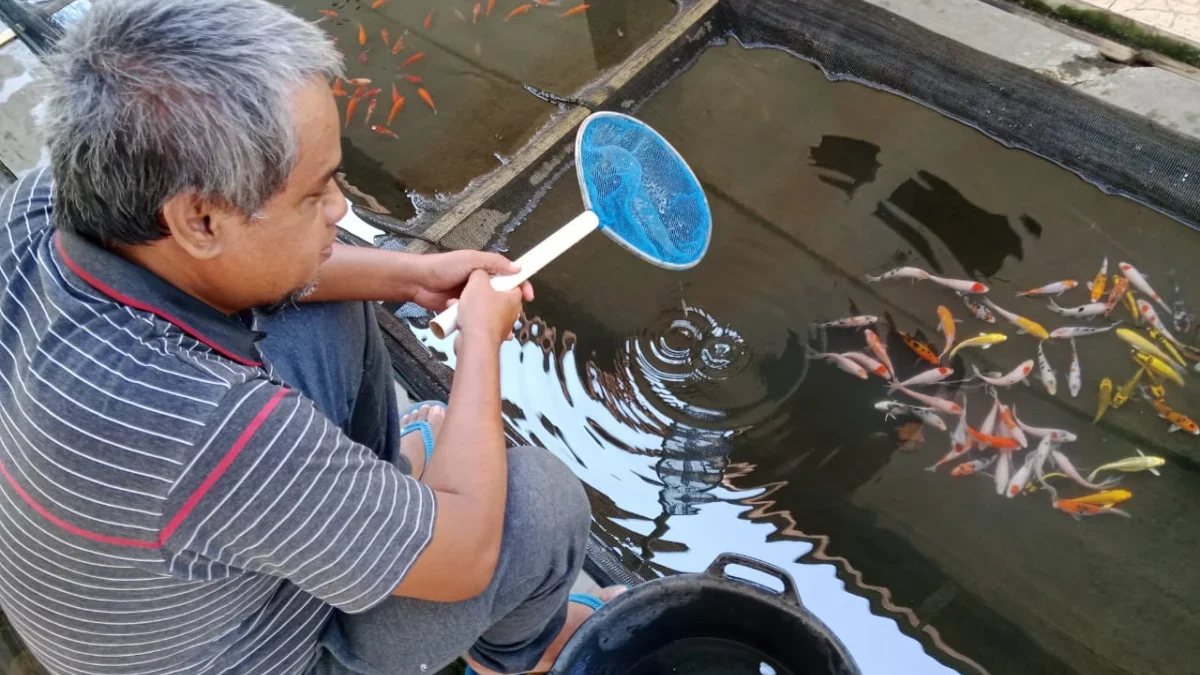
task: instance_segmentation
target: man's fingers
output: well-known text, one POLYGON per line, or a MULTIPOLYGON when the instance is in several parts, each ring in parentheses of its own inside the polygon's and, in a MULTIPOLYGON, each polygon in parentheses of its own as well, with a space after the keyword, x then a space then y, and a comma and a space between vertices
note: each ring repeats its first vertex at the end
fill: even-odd
POLYGON ((474 260, 472 260, 472 267, 484 270, 494 275, 503 275, 514 274, 520 271, 520 267, 502 255, 490 253, 481 253, 477 254, 474 260))
POLYGON ((526 280, 521 286, 522 295, 524 302, 532 302, 535 297, 534 291, 531 283, 526 280))

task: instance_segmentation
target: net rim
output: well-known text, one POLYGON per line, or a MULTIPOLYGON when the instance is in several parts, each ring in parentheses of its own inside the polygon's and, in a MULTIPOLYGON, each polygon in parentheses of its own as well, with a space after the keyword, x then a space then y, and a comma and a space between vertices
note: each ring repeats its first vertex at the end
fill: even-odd
POLYGON ((585 132, 591 123, 599 119, 614 118, 631 122, 647 131, 658 139, 686 171, 687 175, 695 184, 701 196, 707 217, 703 246, 697 256, 687 263, 670 263, 649 255, 627 241, 600 222, 599 229, 612 240, 636 256, 660 268, 677 271, 688 270, 698 265, 705 257, 711 243, 712 233, 712 220, 711 209, 705 192, 697 176, 674 146, 658 132, 643 121, 629 115, 612 111, 601 111, 590 114, 581 124, 576 134, 574 148, 577 179, 585 209, 590 212, 595 213, 585 177, 586 170, 583 165, 582 143, 585 132))

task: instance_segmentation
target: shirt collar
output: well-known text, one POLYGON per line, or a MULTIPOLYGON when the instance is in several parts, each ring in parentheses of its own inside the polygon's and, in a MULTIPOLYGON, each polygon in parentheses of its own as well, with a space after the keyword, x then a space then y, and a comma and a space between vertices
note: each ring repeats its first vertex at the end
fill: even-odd
POLYGON ((57 231, 54 236, 56 251, 68 268, 83 281, 113 300, 136 309, 147 311, 172 324, 223 356, 243 365, 258 367, 263 365, 254 344, 264 334, 251 330, 239 317, 226 315, 169 283, 152 272, 72 233, 57 231))

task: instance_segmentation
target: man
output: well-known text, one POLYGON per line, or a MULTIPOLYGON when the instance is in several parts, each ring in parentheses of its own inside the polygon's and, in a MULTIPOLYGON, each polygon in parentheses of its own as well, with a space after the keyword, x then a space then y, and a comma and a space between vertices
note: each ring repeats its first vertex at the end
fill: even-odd
POLYGON ((503 257, 471 252, 422 257, 334 245, 335 225, 347 206, 333 178, 341 160, 338 113, 327 83, 340 73, 340 57, 319 29, 262 0, 105 0, 67 34, 52 60, 46 116, 51 168, 24 178, 0 200, 0 582, 0 606, 39 660, 53 673, 254 673, 377 674, 434 672, 465 652, 481 674, 544 670, 591 609, 566 600, 581 563, 589 513, 582 489, 567 469, 541 449, 506 450, 500 416, 498 352, 531 288, 498 294, 487 276, 515 271, 503 257), (457 374, 447 410, 425 405, 404 418, 430 426, 437 448, 427 448, 423 433, 401 436, 390 364, 367 300, 414 301, 438 311, 456 296, 460 303, 457 374))

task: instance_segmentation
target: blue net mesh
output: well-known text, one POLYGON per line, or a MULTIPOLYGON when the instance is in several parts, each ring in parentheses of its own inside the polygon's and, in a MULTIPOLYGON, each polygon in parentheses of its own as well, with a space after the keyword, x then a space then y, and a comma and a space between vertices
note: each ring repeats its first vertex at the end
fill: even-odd
POLYGON ((677 152, 656 132, 635 119, 615 113, 597 113, 585 122, 577 142, 577 157, 580 181, 587 207, 598 215, 601 227, 609 236, 651 262, 665 267, 684 268, 694 266, 706 252, 711 234, 711 216, 707 201, 697 179, 677 152))

